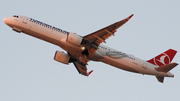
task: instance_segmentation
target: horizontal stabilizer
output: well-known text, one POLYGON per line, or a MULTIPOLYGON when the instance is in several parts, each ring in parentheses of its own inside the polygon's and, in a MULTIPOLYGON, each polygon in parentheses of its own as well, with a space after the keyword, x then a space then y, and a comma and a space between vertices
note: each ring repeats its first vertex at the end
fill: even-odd
POLYGON ((166 72, 166 73, 172 69, 179 64, 176 63, 172 63, 158 67, 154 68, 157 70, 161 72, 166 72))
POLYGON ((157 80, 162 83, 163 83, 164 79, 164 77, 162 76, 156 76, 157 80))

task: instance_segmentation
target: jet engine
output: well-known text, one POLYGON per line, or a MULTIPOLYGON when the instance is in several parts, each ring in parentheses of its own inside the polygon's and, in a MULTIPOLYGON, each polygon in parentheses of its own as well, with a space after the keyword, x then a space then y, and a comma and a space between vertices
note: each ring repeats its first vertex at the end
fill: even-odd
POLYGON ((70 56, 68 54, 63 52, 64 51, 56 51, 55 55, 54 56, 54 60, 55 60, 64 64, 69 64, 70 56))
POLYGON ((67 38, 66 42, 67 41, 69 43, 76 45, 81 45, 81 43, 83 39, 83 38, 75 33, 68 33, 67 38))

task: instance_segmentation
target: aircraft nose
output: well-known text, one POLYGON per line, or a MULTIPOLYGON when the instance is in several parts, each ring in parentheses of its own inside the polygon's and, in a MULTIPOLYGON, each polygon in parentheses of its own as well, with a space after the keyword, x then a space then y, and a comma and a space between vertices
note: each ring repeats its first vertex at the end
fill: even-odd
POLYGON ((3 19, 4 23, 10 27, 12 27, 13 22, 12 22, 10 17, 7 17, 3 19))
POLYGON ((6 18, 3 19, 3 20, 6 25, 8 23, 8 19, 6 18))

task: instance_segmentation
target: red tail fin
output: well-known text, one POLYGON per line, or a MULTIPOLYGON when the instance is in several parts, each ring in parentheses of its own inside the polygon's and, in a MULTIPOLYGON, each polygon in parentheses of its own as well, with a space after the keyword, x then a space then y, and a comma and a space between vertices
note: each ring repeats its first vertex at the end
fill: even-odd
POLYGON ((157 56, 156 57, 149 60, 147 62, 151 63, 157 66, 161 66, 165 65, 170 64, 172 60, 177 52, 176 50, 170 49, 161 54, 157 56))

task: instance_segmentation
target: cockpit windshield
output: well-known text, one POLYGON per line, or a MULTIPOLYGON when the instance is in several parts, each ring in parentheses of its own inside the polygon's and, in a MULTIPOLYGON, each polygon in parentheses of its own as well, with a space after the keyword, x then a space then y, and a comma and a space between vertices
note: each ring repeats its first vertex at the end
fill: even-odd
POLYGON ((14 15, 13 17, 14 17, 18 18, 19 16, 14 15))

